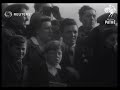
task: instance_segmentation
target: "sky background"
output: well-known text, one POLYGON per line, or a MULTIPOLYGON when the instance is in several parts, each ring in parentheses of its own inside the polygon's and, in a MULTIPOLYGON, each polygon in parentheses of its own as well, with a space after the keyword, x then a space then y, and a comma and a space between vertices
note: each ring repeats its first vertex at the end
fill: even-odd
MULTIPOLYGON (((114 6, 115 7, 117 11, 116 12, 118 11, 118 4, 116 3, 53 3, 53 5, 55 5, 59 7, 61 15, 63 18, 71 18, 75 19, 79 27, 80 26, 82 25, 80 21, 79 22, 79 17, 78 12, 80 8, 84 5, 88 5, 95 9, 97 13, 97 17, 98 17, 106 12, 103 10, 110 5, 114 6)), ((25 3, 29 6, 29 10, 26 12, 30 13, 34 13, 34 3, 25 3)), ((9 5, 14 3, 8 3, 9 5)))

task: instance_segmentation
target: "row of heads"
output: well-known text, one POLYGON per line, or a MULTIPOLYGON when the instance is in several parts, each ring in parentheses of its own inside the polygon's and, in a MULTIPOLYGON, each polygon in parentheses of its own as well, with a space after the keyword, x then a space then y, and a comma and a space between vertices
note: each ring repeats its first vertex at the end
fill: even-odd
MULTIPOLYGON (((51 50, 56 50, 54 51, 61 49, 63 52, 65 48, 65 44, 63 43, 63 39, 62 38, 59 40, 52 40, 47 43, 44 48, 44 52, 42 53, 45 53, 51 50)), ((8 46, 9 44, 9 48, 12 47, 16 46, 19 47, 23 46, 23 45, 27 47, 25 48, 27 48, 29 44, 27 39, 24 37, 20 35, 14 35, 14 37, 13 35, 9 41, 8 46)))
MULTIPOLYGON (((40 27, 43 22, 47 21, 51 21, 52 25, 55 25, 60 27, 60 30, 65 30, 64 29, 64 27, 70 25, 77 25, 76 21, 74 19, 70 18, 66 18, 60 21, 55 20, 51 20, 51 18, 47 16, 43 16, 42 14, 42 16, 38 13, 34 13, 31 17, 29 26, 34 30, 38 27, 40 27)), ((63 32, 64 31, 62 31, 62 32, 63 32)))
MULTIPOLYGON (((13 5, 9 5, 7 6, 5 3, 2 4, 3 5, 3 10, 5 8, 5 11, 10 11, 14 13, 20 13, 23 8, 27 10, 29 10, 29 7, 26 4, 13 4, 13 5), (6 5, 5 7, 4 5, 6 5), (6 7, 6 8, 5 8, 6 7)), ((36 12, 39 12, 40 9, 46 10, 45 11, 50 12, 51 11, 52 12, 52 8, 56 7, 52 3, 34 3, 34 8, 36 12)), ((91 7, 87 5, 84 5, 82 8, 79 9, 78 13, 81 18, 87 10, 95 10, 95 12, 97 11, 91 7)))
MULTIPOLYGON (((59 9, 56 5, 55 7, 52 3, 34 3, 34 6, 35 12, 39 12, 42 13, 43 11, 48 13, 52 13, 53 9, 52 11, 52 8, 57 7, 59 11, 59 9)), ((29 10, 29 7, 25 4, 12 4, 14 5, 10 5, 6 7, 3 13, 6 11, 10 11, 14 13, 21 13, 21 10, 24 9, 29 10)), ((93 8, 87 5, 85 5, 81 7, 78 11, 79 17, 82 22, 81 18, 82 19, 86 12, 86 11, 91 10, 93 10, 96 14, 96 10, 93 8)), ((107 13, 105 14, 101 15, 103 16, 98 17, 98 18, 97 22, 101 24, 102 23, 105 21, 110 14, 111 13, 107 13)), ((114 13, 112 17, 110 17, 116 21, 117 21, 117 13, 114 13)), ((46 16, 50 16, 50 14, 46 14, 46 16)))

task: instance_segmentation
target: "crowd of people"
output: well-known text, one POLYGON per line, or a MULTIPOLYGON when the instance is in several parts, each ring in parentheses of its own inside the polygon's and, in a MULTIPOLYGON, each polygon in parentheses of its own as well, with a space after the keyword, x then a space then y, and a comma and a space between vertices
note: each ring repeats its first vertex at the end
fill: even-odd
POLYGON ((29 25, 25 22, 29 20, 27 16, 19 16, 5 17, 4 14, 6 11, 10 11, 13 13, 25 13, 30 8, 25 4, 16 4, 8 5, 5 3, 3 3, 2 10, 2 86, 5 87, 80 87, 92 87, 96 86, 109 87, 113 87, 117 86, 117 45, 118 47, 117 38, 117 13, 114 13, 111 18, 115 20, 115 24, 104 24, 105 21, 109 15, 109 13, 106 13, 97 18, 96 17, 96 13, 97 11, 93 8, 87 5, 83 5, 78 11, 79 19, 82 24, 79 28, 75 20, 71 18, 63 18, 59 11, 59 7, 55 6, 50 3, 34 3, 34 7, 35 11, 30 18, 29 25), (95 23, 99 23, 98 27, 95 23), (53 21, 53 17, 55 18, 53 21))

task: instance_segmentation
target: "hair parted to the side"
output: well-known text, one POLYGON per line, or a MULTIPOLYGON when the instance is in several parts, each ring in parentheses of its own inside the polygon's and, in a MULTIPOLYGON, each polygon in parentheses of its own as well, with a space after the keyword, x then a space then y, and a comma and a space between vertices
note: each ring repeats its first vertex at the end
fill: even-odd
POLYGON ((53 40, 49 42, 46 44, 44 54, 51 50, 56 50, 61 49, 63 52, 65 48, 64 43, 61 39, 59 40, 53 40))
POLYGON ((35 37, 37 30, 36 32, 37 28, 40 28, 43 22, 50 21, 51 23, 51 18, 49 16, 45 16, 39 15, 41 14, 37 12, 35 13, 31 16, 30 21, 29 28, 35 37))
POLYGON ((20 46, 24 43, 28 44, 27 43, 27 39, 24 37, 20 35, 15 35, 14 37, 13 35, 9 41, 8 45, 9 47, 16 46, 20 46))
POLYGON ((62 20, 60 26, 60 30, 62 34, 64 32, 64 28, 67 26, 72 25, 77 25, 76 21, 74 19, 70 18, 66 18, 62 20))
POLYGON ((39 11, 39 9, 42 5, 43 4, 45 3, 34 3, 34 7, 35 11, 39 11))
POLYGON ((81 17, 82 17, 87 10, 93 10, 97 11, 91 7, 87 5, 84 5, 84 6, 80 8, 78 13, 80 18, 81 17))

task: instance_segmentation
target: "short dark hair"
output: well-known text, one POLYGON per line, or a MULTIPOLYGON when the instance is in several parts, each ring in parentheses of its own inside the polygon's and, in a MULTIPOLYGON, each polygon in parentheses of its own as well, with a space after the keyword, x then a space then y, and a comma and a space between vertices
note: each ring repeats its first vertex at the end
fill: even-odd
POLYGON ((60 26, 60 24, 59 20, 52 20, 51 24, 52 22, 52 25, 54 25, 60 26))
POLYGON ((84 15, 85 11, 89 10, 93 10, 97 11, 91 7, 87 5, 84 5, 84 6, 80 8, 78 14, 79 12, 79 17, 82 17, 84 15))
POLYGON ((34 3, 34 7, 35 11, 38 11, 39 9, 42 5, 43 4, 45 3, 34 3))
POLYGON ((46 53, 51 50, 55 50, 62 49, 60 50, 64 51, 64 43, 58 40, 53 40, 51 41, 46 44, 44 53, 46 53))
POLYGON ((48 21, 52 22, 51 21, 51 18, 47 16, 45 16, 39 15, 41 14, 37 12, 33 14, 30 19, 30 23, 29 26, 31 31, 32 29, 32 33, 35 33, 33 35, 37 35, 35 34, 37 32, 35 30, 39 27, 41 27, 42 23, 48 21), (33 32, 33 30, 34 30, 34 31, 33 32))
POLYGON ((72 25, 77 25, 76 21, 73 19, 69 18, 65 18, 65 20, 64 18, 62 22, 61 20, 60 30, 62 34, 64 32, 64 28, 67 26, 72 25))
POLYGON ((20 35, 15 35, 14 37, 13 35, 9 41, 8 45, 10 46, 8 47, 16 46, 20 46, 24 43, 28 44, 27 43, 27 39, 24 37, 20 35))

